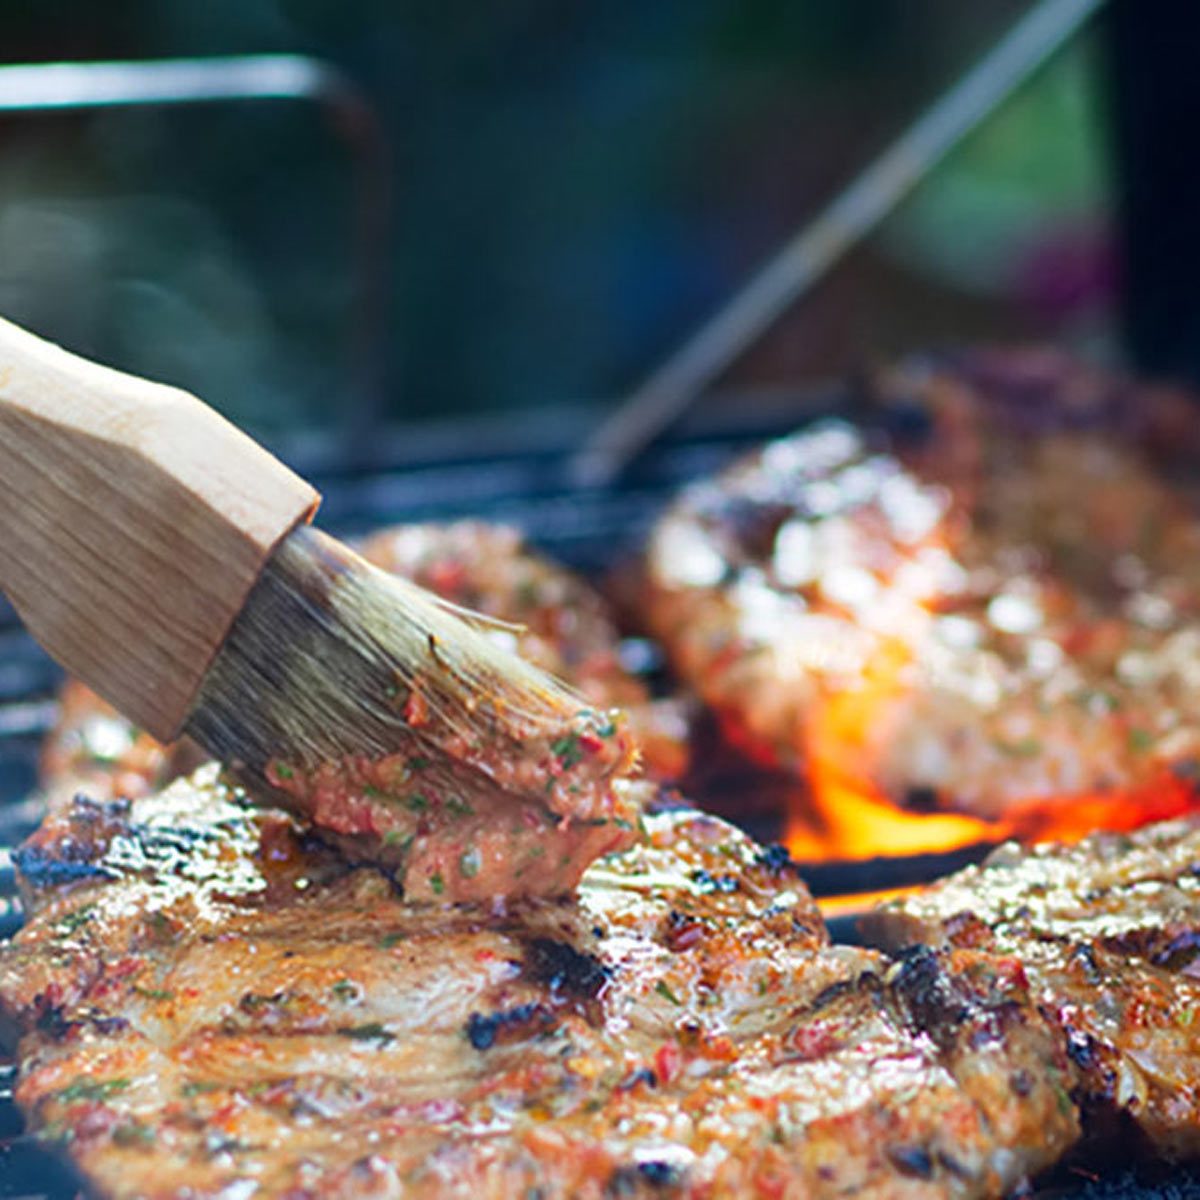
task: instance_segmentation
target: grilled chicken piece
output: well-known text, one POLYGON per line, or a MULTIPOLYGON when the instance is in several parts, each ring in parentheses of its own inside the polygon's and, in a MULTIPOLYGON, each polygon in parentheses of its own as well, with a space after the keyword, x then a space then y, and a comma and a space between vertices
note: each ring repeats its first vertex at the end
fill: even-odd
POLYGON ((1172 1159, 1195 1158, 1200 1150, 1200 822, 1182 821, 1152 825, 1129 835, 1101 833, 1068 848, 1049 844, 1025 850, 1012 843, 998 848, 981 866, 967 869, 917 895, 884 905, 866 919, 864 930, 875 943, 894 949, 920 944, 941 948, 957 948, 1024 964, 1035 998, 1057 1027, 1076 1074, 1073 1090, 1093 1128, 1103 1134, 1131 1121, 1150 1148, 1172 1159))
POLYGON ((286 814, 247 806, 208 769, 158 795, 128 803, 79 801, 53 815, 16 857, 31 919, 0 957, 0 1007, 20 1031, 18 1100, 35 1130, 57 1138, 98 1195, 117 1197, 403 1197, 820 1196, 996 1196, 1055 1159, 1077 1136, 1076 1114, 1061 1087, 1069 1064, 1029 999, 1019 965, 976 954, 919 952, 893 963, 872 951, 830 947, 815 906, 784 853, 763 850, 717 819, 685 811, 648 816, 644 842, 591 867, 574 901, 527 901, 499 910, 406 902, 377 871, 352 867, 307 839, 286 814))
POLYGON ((1032 823, 1089 800, 1119 796, 1126 817, 1138 810, 1123 798, 1135 790, 1145 819, 1180 814, 1193 796, 1189 775, 1200 755, 1200 522, 1193 499, 1168 480, 1172 462, 1164 443, 1196 445, 1193 416, 1175 425, 1185 398, 1128 385, 1050 351, 982 352, 911 362, 873 379, 858 422, 830 421, 778 441, 714 479, 691 485, 656 527, 648 550, 645 614, 679 671, 753 755, 803 771, 814 767, 860 794, 1032 823))

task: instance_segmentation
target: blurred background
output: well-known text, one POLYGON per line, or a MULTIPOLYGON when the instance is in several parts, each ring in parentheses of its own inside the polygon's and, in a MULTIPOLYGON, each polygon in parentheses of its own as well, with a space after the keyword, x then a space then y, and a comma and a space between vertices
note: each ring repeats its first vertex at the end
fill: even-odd
MULTIPOLYGON (((1031 6, 1017 0, 666 0, 580 5, 524 0, 494 6, 397 0, 66 0, 54 5, 5 3, 4 58, 11 63, 289 52, 317 56, 345 73, 379 120, 375 160, 365 166, 323 108, 282 102, 0 115, 0 311, 85 354, 190 388, 256 430, 338 426, 362 411, 364 380, 376 386, 374 415, 393 421, 612 405, 1031 6), (386 166, 386 221, 362 227, 363 179, 386 166), (361 326, 364 268, 381 290, 379 339, 361 326)), ((819 378, 913 347, 975 339, 1050 338, 1110 358, 1116 354, 1109 83, 1097 30, 1088 30, 966 141, 726 378, 748 394, 819 378)))

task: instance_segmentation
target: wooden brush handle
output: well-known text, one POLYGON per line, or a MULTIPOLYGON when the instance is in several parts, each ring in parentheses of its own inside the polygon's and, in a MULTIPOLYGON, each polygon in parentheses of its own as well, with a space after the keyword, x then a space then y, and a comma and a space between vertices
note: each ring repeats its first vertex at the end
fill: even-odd
POLYGON ((0 585, 36 639, 59 661, 151 734, 164 741, 177 736, 205 672, 271 551, 297 524, 311 518, 319 500, 316 491, 202 402, 183 391, 138 379, 78 358, 0 319, 0 585))

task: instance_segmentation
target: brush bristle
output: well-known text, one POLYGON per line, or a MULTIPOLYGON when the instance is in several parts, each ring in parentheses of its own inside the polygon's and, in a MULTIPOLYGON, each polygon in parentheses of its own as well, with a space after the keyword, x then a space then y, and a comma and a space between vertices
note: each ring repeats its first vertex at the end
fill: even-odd
POLYGON ((631 765, 634 753, 618 715, 596 711, 567 687, 505 649, 467 615, 403 579, 386 574, 326 535, 305 526, 293 532, 273 554, 207 675, 186 731, 219 759, 261 778, 272 762, 305 768, 354 756, 378 757, 408 751, 444 757, 446 768, 466 768, 517 794, 533 794, 558 812, 583 811, 594 788, 631 765))

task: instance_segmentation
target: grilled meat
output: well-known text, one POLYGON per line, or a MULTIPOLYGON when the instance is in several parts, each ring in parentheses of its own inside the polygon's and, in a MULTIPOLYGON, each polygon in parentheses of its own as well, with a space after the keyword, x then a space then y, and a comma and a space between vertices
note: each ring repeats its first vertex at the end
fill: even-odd
POLYGON ((57 721, 43 743, 39 773, 42 792, 51 807, 70 801, 80 791, 97 798, 136 797, 146 795, 196 768, 204 759, 202 750, 186 739, 165 747, 133 724, 78 680, 69 679, 60 690, 57 721))
POLYGON ((1194 419, 1176 423, 1184 398, 1131 387, 1049 351, 971 354, 908 363, 873 379, 858 422, 830 421, 774 443, 715 479, 690 486, 657 526, 648 551, 645 613, 679 671, 754 755, 802 770, 815 766, 860 794, 885 795, 904 805, 960 809, 993 819, 1020 813, 1034 821, 1052 805, 1137 791, 1151 817, 1178 814, 1193 792, 1176 774, 1200 755, 1200 521, 1190 497, 1169 481, 1168 441, 1195 446, 1194 419))
POLYGON ((829 947, 818 913, 784 853, 763 850, 715 818, 677 811, 647 817, 644 841, 591 867, 574 901, 520 901, 502 909, 405 901, 378 871, 352 867, 306 837, 284 813, 248 806, 209 769, 136 802, 79 800, 53 814, 16 857, 31 918, 0 958, 0 1007, 21 1032, 18 1100, 35 1128, 63 1145, 98 1194, 117 1197, 610 1196, 996 1196, 1057 1157, 1075 1138, 1078 1122, 1061 1084, 1069 1064, 1032 1005, 1018 964, 968 951, 914 953, 894 963, 870 951, 829 947))
POLYGON ((965 870, 919 894, 881 907, 865 921, 865 931, 876 943, 894 949, 915 945, 962 949, 1023 964, 1038 1004, 1057 1026, 1077 1078, 1072 1088, 1093 1127, 1104 1133, 1131 1123, 1151 1149, 1180 1160, 1200 1155, 1200 828, 1194 820, 1151 825, 1130 835, 1099 833, 1071 847, 1044 845, 1028 849, 1007 843, 980 866, 965 870))

